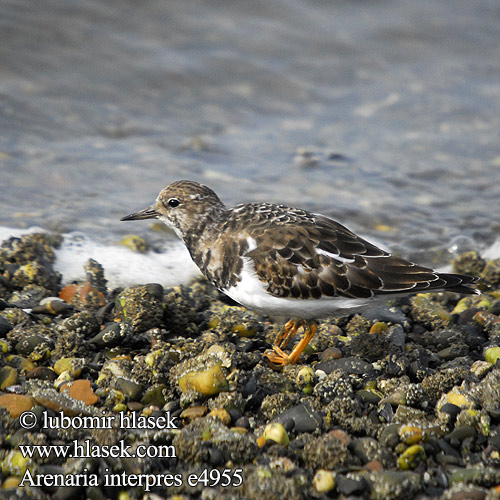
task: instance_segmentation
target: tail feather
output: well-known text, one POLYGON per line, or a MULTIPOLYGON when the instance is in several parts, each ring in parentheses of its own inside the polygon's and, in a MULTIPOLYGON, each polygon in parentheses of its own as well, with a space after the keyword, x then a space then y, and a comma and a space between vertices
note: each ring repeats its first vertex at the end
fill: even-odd
POLYGON ((442 285, 436 283, 435 287, 433 283, 431 288, 439 288, 448 291, 464 294, 480 294, 479 290, 475 286, 479 278, 471 276, 459 274, 443 273, 437 273, 437 277, 444 282, 442 285))

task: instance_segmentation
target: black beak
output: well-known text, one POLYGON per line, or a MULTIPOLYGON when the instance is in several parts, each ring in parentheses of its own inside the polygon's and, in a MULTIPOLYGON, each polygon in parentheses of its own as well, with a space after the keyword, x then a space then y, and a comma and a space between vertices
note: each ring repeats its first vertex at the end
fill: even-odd
POLYGON ((121 218, 120 220, 123 221, 137 220, 150 219, 158 218, 159 214, 158 213, 155 209, 154 207, 149 207, 140 211, 126 216, 121 218))

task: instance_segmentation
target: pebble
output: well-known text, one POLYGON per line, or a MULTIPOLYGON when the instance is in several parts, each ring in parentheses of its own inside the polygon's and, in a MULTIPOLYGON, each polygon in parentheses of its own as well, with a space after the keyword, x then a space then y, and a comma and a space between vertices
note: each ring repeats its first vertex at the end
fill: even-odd
POLYGON ((205 406, 193 406, 185 409, 181 412, 180 417, 180 418, 185 419, 189 421, 191 421, 197 418, 200 418, 207 414, 208 408, 205 406))
POLYGON ((0 370, 0 390, 4 390, 8 387, 16 384, 18 379, 18 373, 16 369, 10 366, 3 366, 0 370))
POLYGON ((142 385, 136 382, 126 378, 122 377, 117 377, 115 381, 114 386, 117 390, 121 391, 128 399, 134 401, 139 400, 142 394, 143 390, 142 385))
POLYGON ((267 424, 261 437, 266 441, 271 440, 277 443, 285 446, 289 444, 290 440, 286 431, 282 424, 277 422, 267 424))
POLYGON ((0 395, 0 406, 6 408, 12 417, 12 418, 16 418, 20 416, 22 412, 29 411, 36 403, 32 398, 28 396, 13 394, 8 394, 4 395, 0 395))
POLYGON ((96 404, 99 399, 97 395, 93 391, 91 387, 91 382, 86 379, 77 379, 69 384, 69 389, 68 393, 71 398, 81 401, 90 406, 96 404))

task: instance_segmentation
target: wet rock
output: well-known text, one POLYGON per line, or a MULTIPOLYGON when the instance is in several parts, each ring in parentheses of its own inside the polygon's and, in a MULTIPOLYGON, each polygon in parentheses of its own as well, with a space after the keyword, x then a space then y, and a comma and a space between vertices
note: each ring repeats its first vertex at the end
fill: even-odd
POLYGON ((11 323, 4 318, 2 317, 0 317, 0 338, 5 336, 11 329, 12 331, 13 326, 11 323))
POLYGON ((212 396, 229 389, 229 385, 227 379, 228 370, 232 363, 231 356, 223 349, 212 349, 217 346, 212 346, 209 350, 204 353, 180 363, 173 367, 170 374, 174 383, 177 383, 184 396, 184 401, 188 401, 192 398, 212 396))
POLYGON ((313 432, 318 429, 322 428, 323 419, 320 413, 312 410, 309 404, 305 403, 306 404, 300 404, 286 410, 278 415, 274 420, 284 425, 290 425, 289 422, 292 422, 292 430, 297 433, 308 432, 313 432))
POLYGON ((500 346, 491 346, 493 347, 488 347, 484 352, 484 360, 492 365, 494 365, 500 357, 500 346))
POLYGON ((67 303, 59 298, 51 297, 47 297, 42 299, 39 304, 33 307, 32 314, 48 314, 53 315, 66 314, 74 309, 72 305, 67 303))
POLYGON ((363 493, 368 488, 368 484, 362 478, 356 479, 339 474, 336 477, 337 490, 344 495, 359 495, 363 493))
POLYGON ((194 420, 194 419, 203 417, 207 414, 208 410, 207 406, 201 405, 191 406, 183 410, 180 415, 180 418, 188 421, 189 422, 194 420))
POLYGON ((0 390, 4 390, 8 387, 16 384, 18 379, 18 373, 16 369, 10 366, 3 366, 0 370, 0 390))
POLYGON ((115 388, 120 391, 130 400, 134 401, 139 400, 143 391, 142 385, 129 379, 122 377, 117 377, 115 384, 115 388))
POLYGON ((90 340, 89 343, 94 345, 98 348, 109 347, 113 347, 124 344, 133 336, 134 330, 128 323, 110 323, 99 333, 90 340))
POLYGON ((55 380, 57 378, 57 374, 51 368, 40 366, 41 367, 36 367, 26 373, 26 379, 35 379, 51 381, 55 380))

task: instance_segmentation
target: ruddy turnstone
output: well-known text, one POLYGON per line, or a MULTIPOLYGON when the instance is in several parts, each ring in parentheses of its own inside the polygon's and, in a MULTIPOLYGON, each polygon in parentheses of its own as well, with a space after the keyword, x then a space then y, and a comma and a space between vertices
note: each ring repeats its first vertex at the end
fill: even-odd
POLYGON ((152 206, 122 218, 122 221, 149 219, 159 219, 172 228, 188 249, 194 262, 211 283, 238 303, 266 314, 300 318, 289 321, 275 339, 272 350, 267 350, 264 355, 275 365, 294 364, 317 330, 317 319, 330 315, 337 310, 357 307, 375 298, 433 290, 445 290, 467 294, 479 293, 473 288, 476 278, 465 275, 440 273, 390 254, 358 236, 339 223, 325 216, 279 204, 267 203, 246 203, 227 209, 213 190, 196 182, 184 180, 172 183, 163 189, 152 206), (283 350, 301 326, 305 334, 288 355, 283 350))

